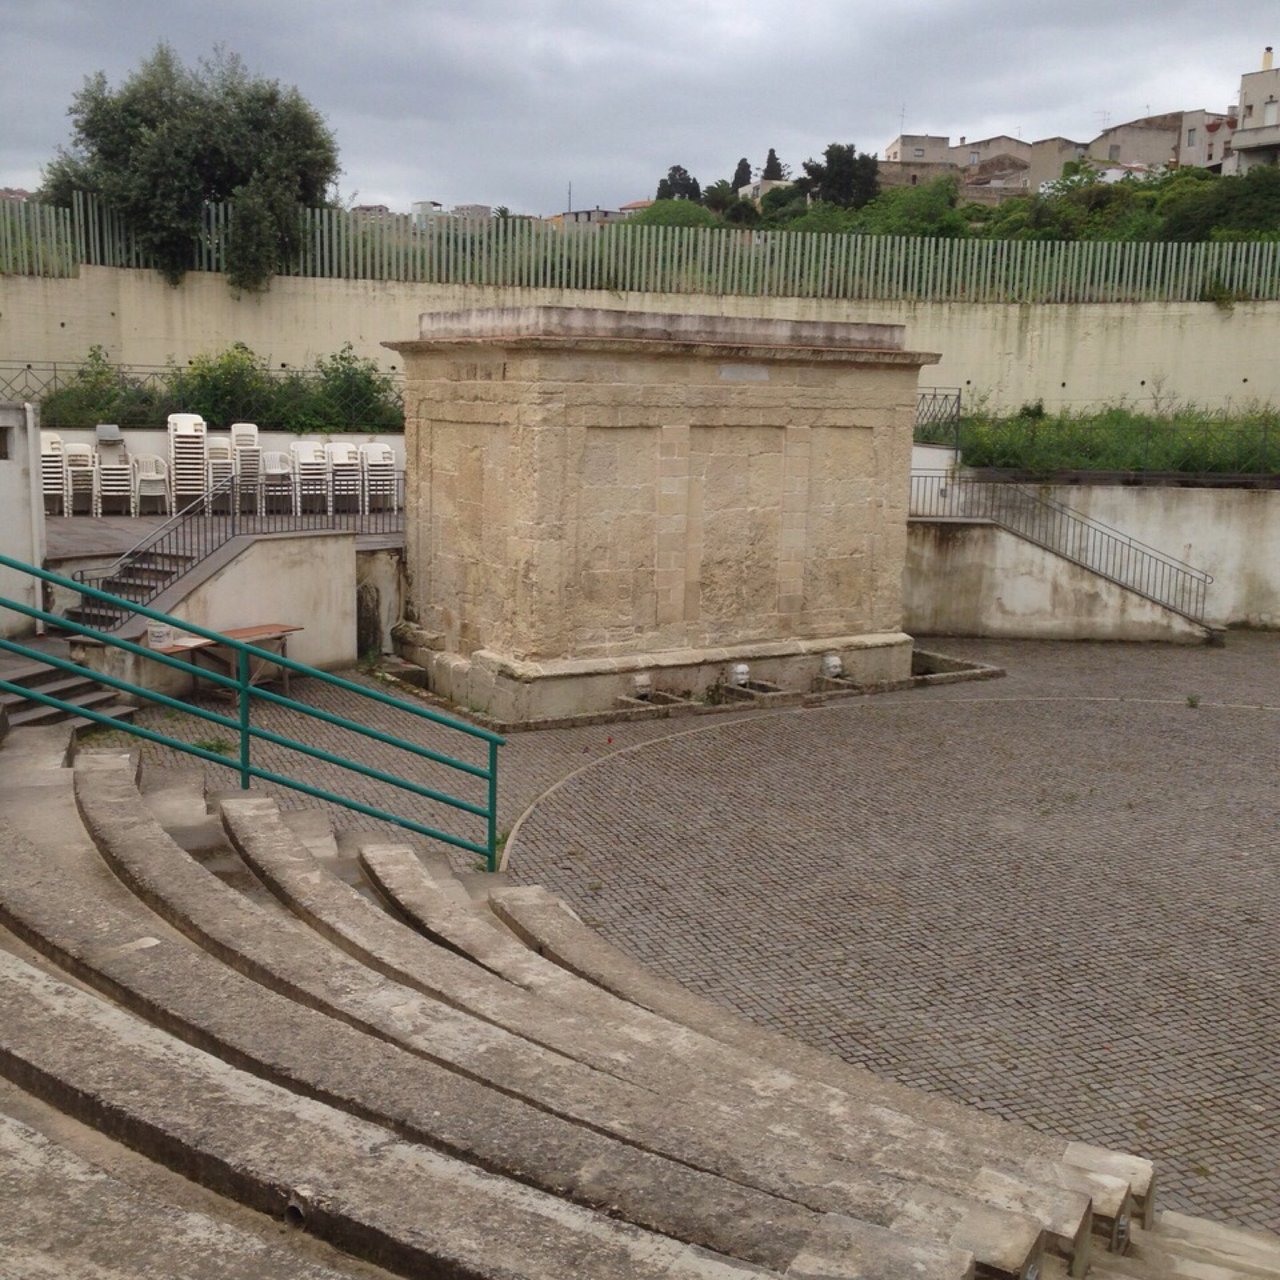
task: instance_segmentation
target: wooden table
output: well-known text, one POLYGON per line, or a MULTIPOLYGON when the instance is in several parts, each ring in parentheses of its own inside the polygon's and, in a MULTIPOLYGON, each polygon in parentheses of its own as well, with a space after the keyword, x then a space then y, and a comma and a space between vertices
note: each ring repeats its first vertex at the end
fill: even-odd
MULTIPOLYGON (((156 647, 155 652, 178 657, 186 657, 193 669, 198 688, 202 668, 238 680, 238 652, 235 648, 207 638, 191 636, 178 640, 172 645, 156 647)), ((224 630, 221 634, 229 639, 241 641, 287 658, 288 636, 303 630, 302 626, 278 623, 269 623, 224 630)), ((289 695, 290 669, 255 655, 249 655, 249 684, 257 685, 273 678, 272 671, 279 670, 285 695, 289 695)), ((213 682, 219 691, 229 697, 235 696, 232 690, 217 682, 213 682)))

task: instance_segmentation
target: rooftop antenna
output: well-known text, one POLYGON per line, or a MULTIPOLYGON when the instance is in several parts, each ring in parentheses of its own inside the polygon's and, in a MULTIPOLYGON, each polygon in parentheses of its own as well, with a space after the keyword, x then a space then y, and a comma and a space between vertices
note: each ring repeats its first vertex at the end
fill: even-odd
POLYGON ((905 125, 905 103, 901 105, 900 114, 900 136, 902 135, 905 125))
POLYGON ((568 185, 568 192, 567 196, 568 202, 566 208, 566 212, 572 212, 573 208, 572 197, 572 182, 570 181, 568 185))

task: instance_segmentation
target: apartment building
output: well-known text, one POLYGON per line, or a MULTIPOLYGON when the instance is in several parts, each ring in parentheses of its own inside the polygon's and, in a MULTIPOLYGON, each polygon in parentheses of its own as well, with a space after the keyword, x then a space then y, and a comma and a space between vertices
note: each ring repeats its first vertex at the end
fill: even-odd
POLYGON ((1237 122, 1231 141, 1232 154, 1224 166, 1224 172, 1246 173, 1250 169, 1260 165, 1275 165, 1280 163, 1280 71, 1273 66, 1273 48, 1269 45, 1264 51, 1260 70, 1242 75, 1237 122))

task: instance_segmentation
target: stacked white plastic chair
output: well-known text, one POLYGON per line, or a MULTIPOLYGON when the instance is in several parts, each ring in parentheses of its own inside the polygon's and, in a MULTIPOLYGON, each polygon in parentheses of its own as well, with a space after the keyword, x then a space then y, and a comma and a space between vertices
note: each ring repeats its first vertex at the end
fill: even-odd
POLYGON ((247 495, 251 496, 260 515, 262 500, 259 486, 262 472, 262 451, 259 445, 257 425, 252 423, 233 423, 230 428, 230 437, 233 454, 239 499, 242 507, 247 495))
POLYGON ((258 495, 257 514, 261 516, 269 512, 272 498, 283 496, 287 501, 289 510, 296 512, 297 497, 294 485, 292 462, 290 454, 282 451, 265 451, 261 457, 261 469, 258 495))
POLYGON ((172 495, 179 508, 191 500, 206 495, 208 480, 207 426, 200 414, 169 414, 168 421, 170 486, 172 495))
MULTIPOLYGON (((231 439, 227 436, 206 436, 207 463, 206 467, 205 512, 209 513, 213 500, 213 494, 219 485, 226 483, 229 487, 236 477, 235 462, 231 439)), ((229 510, 238 503, 238 494, 229 488, 225 495, 225 502, 229 510)))
POLYGON ((330 470, 324 447, 320 443, 295 441, 291 443, 290 450, 293 468, 294 498, 294 512, 300 515, 309 508, 313 510, 320 509, 331 516, 333 509, 333 495, 330 470))
POLYGON ((149 498, 160 498, 164 515, 171 515, 173 503, 167 463, 161 456, 150 454, 134 454, 131 462, 134 515, 141 514, 143 502, 149 498))
POLYGON ((384 442, 361 444, 360 453, 364 493, 364 511, 384 509, 398 511, 398 481, 394 450, 384 442))
POLYGON ((64 516, 73 514, 78 504, 78 499, 82 494, 86 500, 84 504, 86 510, 92 513, 93 509, 96 470, 93 447, 87 444, 64 443, 63 448, 65 460, 64 483, 64 516))
POLYGON ((64 516, 71 514, 66 506, 66 465, 62 437, 55 432, 42 430, 40 434, 42 491, 46 513, 49 511, 51 496, 55 501, 56 507, 64 516))
POLYGON ((92 515, 102 517, 106 504, 115 503, 123 505, 131 516, 137 516, 137 511, 130 458, 117 424, 100 424, 95 428, 96 448, 92 503, 92 515))
POLYGON ((360 456, 355 444, 328 442, 324 447, 326 461, 329 468, 333 510, 354 510, 362 513, 366 510, 365 493, 360 456))

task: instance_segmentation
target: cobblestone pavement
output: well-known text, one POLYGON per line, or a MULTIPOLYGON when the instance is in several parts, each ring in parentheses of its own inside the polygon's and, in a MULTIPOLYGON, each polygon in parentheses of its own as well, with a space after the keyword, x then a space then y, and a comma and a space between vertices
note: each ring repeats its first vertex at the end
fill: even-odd
MULTIPOLYGON (((612 940, 665 974, 754 1018, 893 1077, 1059 1134, 1140 1152, 1160 1162, 1165 1206, 1280 1229, 1280 665, 1280 635, 1232 633, 1224 649, 945 640, 928 646, 1007 667, 1009 678, 832 703, 822 708, 513 734, 503 752, 502 827, 527 810, 508 848, 514 878, 548 885, 612 940)), ((307 740, 341 751, 338 732, 319 726, 307 740)), ((348 696, 311 688, 320 704, 349 710, 348 696)), ((324 786, 336 778, 318 763, 305 775, 324 786)), ((403 731, 398 712, 375 721, 403 731)), ((379 746, 363 757, 390 764, 379 746)))

